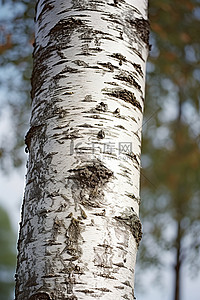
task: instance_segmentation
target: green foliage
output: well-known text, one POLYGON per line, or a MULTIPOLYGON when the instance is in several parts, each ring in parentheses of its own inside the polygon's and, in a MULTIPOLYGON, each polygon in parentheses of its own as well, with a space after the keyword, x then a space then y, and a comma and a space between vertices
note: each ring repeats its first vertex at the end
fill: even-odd
POLYGON ((0 251, 0 299, 3 300, 11 300, 13 297, 12 292, 13 294, 14 282, 14 277, 13 277, 16 261, 16 251, 15 246, 16 238, 13 232, 7 212, 1 207, 0 208, 0 246, 1 244, 0 251))

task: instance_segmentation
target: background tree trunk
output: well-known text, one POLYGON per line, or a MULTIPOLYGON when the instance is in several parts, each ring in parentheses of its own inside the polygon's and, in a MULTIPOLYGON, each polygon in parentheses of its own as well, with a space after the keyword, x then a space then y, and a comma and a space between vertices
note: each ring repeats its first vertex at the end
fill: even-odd
POLYGON ((177 228, 176 243, 176 254, 175 271, 175 279, 174 296, 174 300, 180 300, 180 281, 181 283, 180 279, 181 263, 181 226, 180 221, 177 221, 177 228))
POLYGON ((50 1, 40 0, 36 7, 36 38, 34 50, 34 66, 32 78, 32 114, 30 127, 25 140, 29 154, 26 189, 24 197, 18 247, 18 261, 16 279, 16 300, 53 299, 84 299, 99 298, 107 300, 112 299, 134 299, 134 272, 137 249, 142 235, 141 224, 138 216, 139 210, 139 190, 141 131, 144 99, 145 67, 148 51, 149 25, 147 19, 147 1, 67 1, 55 0, 50 1))

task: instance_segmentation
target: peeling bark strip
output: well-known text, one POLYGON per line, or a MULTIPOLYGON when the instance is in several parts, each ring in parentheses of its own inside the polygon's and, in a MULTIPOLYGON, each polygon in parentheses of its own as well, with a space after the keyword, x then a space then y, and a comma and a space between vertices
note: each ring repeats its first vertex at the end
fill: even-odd
POLYGON ((33 58, 32 89, 32 112, 29 130, 25 138, 29 158, 19 237, 15 300, 47 300, 80 299, 89 300, 98 298, 104 300, 123 299, 134 300, 134 274, 137 249, 142 236, 142 228, 139 216, 139 177, 141 142, 142 114, 144 108, 145 64, 148 53, 148 36, 149 26, 146 13, 147 0, 90 1, 82 0, 38 0, 36 7, 36 27, 33 58))

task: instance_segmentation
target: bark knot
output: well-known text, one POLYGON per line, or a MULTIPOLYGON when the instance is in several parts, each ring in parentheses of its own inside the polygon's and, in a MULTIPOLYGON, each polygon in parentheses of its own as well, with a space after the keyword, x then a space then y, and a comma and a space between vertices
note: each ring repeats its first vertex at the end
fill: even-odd
POLYGON ((113 174, 113 172, 99 162, 95 162, 91 164, 89 164, 87 165, 77 169, 69 170, 70 172, 74 172, 74 178, 78 180, 81 184, 83 186, 91 188, 95 188, 93 187, 104 185, 110 178, 113 174))

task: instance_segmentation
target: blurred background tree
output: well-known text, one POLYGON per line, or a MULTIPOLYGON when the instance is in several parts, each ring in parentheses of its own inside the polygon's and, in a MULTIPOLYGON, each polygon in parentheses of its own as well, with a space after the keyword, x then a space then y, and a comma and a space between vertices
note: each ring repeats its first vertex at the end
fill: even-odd
MULTIPOLYGON (((143 127, 142 182, 141 213, 144 234, 138 257, 139 269, 154 269, 162 282, 163 269, 170 264, 174 283, 173 300, 181 300, 180 293, 182 289, 181 270, 184 265, 188 266, 189 273, 195 275, 199 268, 200 232, 200 190, 199 186, 200 178, 200 145, 199 140, 200 126, 199 109, 200 55, 200 0, 149 0, 149 14, 152 31, 151 36, 152 49, 150 53, 147 74, 147 93, 145 111, 146 116, 143 127), (171 260, 166 259, 170 254, 171 260)), ((9 132, 1 130, 0 149, 0 160, 2 172, 12 171, 12 167, 19 167, 25 163, 24 146, 24 136, 29 127, 28 123, 30 108, 30 81, 32 66, 31 52, 34 39, 34 27, 33 23, 35 0, 1 0, 0 25, 0 62, 1 66, 0 77, 0 126, 4 122, 9 122, 9 132)))
POLYGON ((199 107, 200 54, 199 50, 200 44, 200 5, 199 1, 171 0, 166 1, 150 0, 149 14, 152 31, 151 37, 153 46, 149 61, 146 104, 146 116, 152 115, 157 110, 157 114, 144 129, 143 136, 143 172, 148 180, 142 180, 142 202, 141 213, 143 221, 144 233, 140 254, 140 263, 145 266, 155 266, 159 269, 166 267, 165 252, 170 252, 173 260, 171 267, 174 274, 173 300, 181 300, 181 273, 183 265, 188 265, 191 275, 199 269, 200 247, 200 238, 198 233, 200 229, 200 190, 199 186, 200 178, 200 149, 199 136, 200 130, 199 107))
POLYGON ((1 206, 0 209, 0 246, 1 244, 0 251, 0 299, 3 300, 13 299, 13 293, 12 293, 14 285, 14 275, 16 260, 16 237, 11 226, 11 225, 8 214, 1 206))
POLYGON ((24 0, 0 0, 0 63, 1 67, 0 72, 0 86, 1 90, 0 99, 0 119, 9 118, 10 132, 1 132, 0 147, 0 164, 4 171, 9 171, 10 166, 19 167, 24 161, 24 135, 29 125, 30 103, 30 92, 31 88, 30 81, 32 69, 32 44, 34 41, 34 13, 35 1, 24 0))

